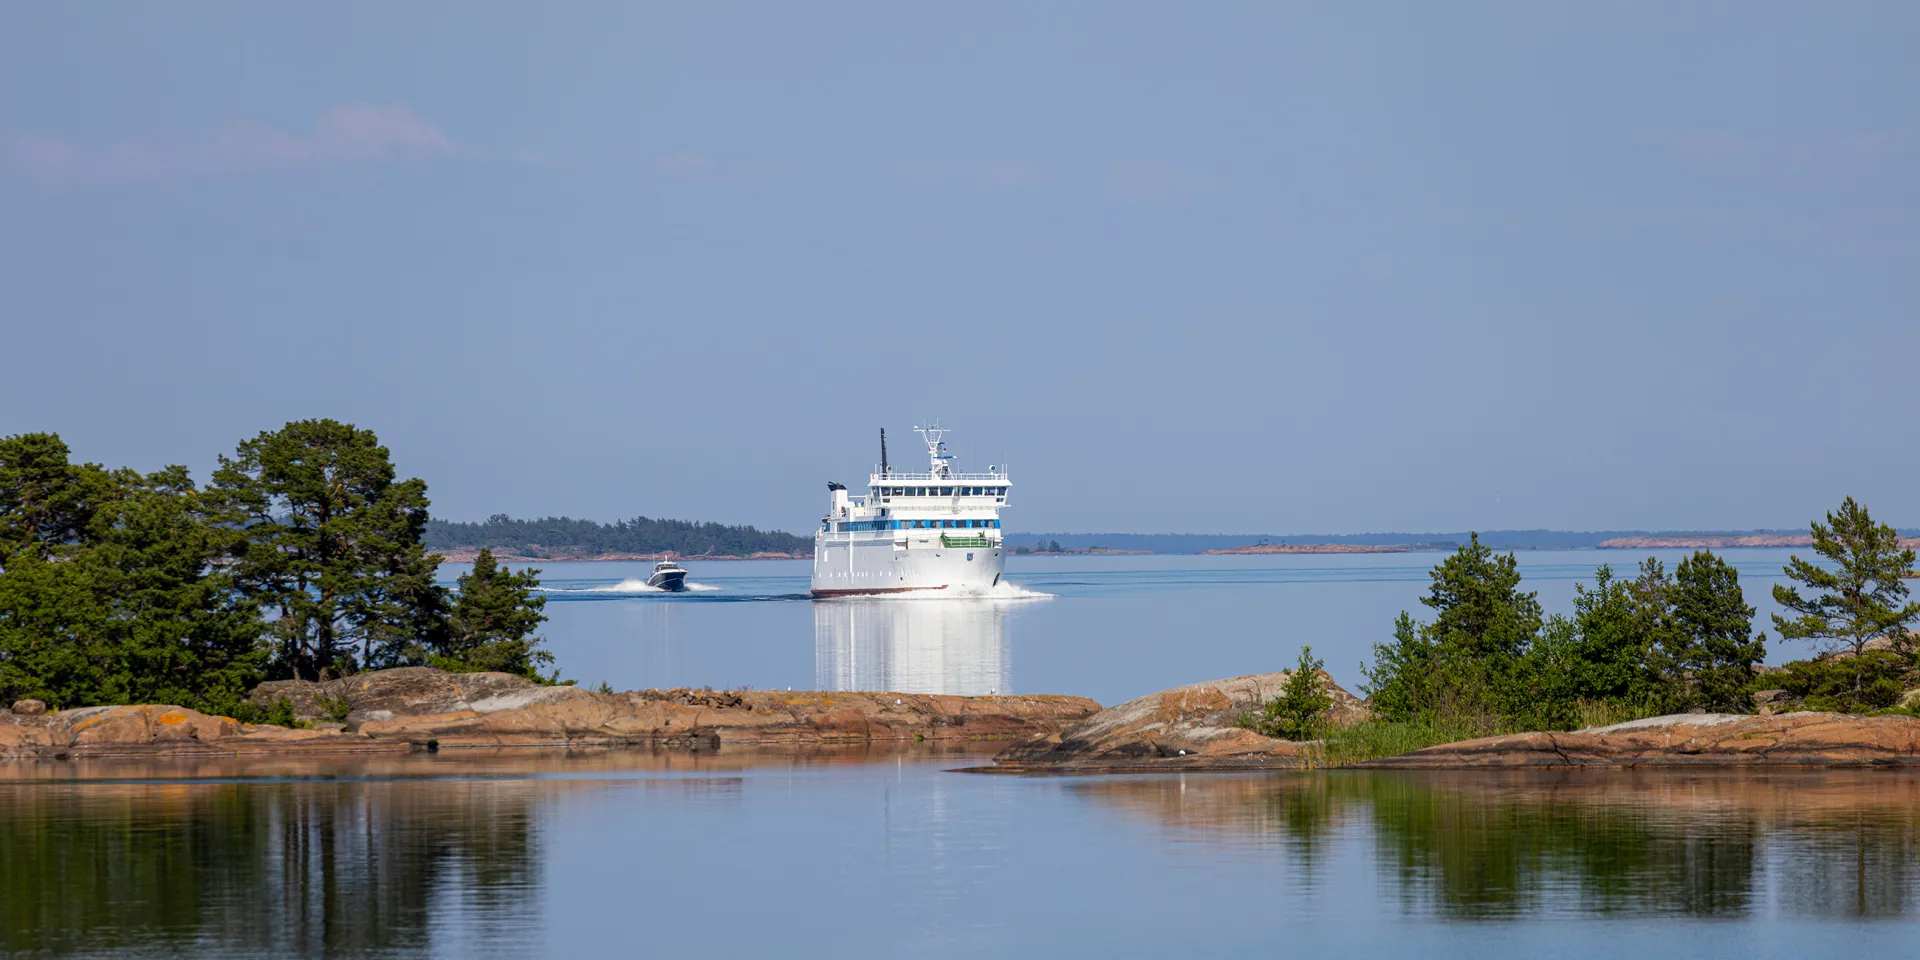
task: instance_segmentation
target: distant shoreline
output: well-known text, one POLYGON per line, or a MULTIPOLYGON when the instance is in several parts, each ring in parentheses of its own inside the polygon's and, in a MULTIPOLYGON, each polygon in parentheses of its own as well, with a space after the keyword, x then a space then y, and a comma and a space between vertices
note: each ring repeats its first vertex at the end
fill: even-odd
MULTIPOLYGON (((528 556, 507 551, 495 551, 493 556, 499 562, 526 563, 623 562, 655 562, 663 560, 686 561, 728 561, 812 559, 812 555, 776 552, 760 552, 745 556, 731 555, 688 555, 671 552, 655 553, 606 553, 591 555, 528 556)), ((445 562, 474 562, 481 548, 455 548, 436 551, 445 562)))
POLYGON ((1340 543, 1292 544, 1273 544, 1269 543, 1240 546, 1203 551, 1200 555, 1248 555, 1402 553, 1420 549, 1440 549, 1431 547, 1419 547, 1407 545, 1375 545, 1340 543))

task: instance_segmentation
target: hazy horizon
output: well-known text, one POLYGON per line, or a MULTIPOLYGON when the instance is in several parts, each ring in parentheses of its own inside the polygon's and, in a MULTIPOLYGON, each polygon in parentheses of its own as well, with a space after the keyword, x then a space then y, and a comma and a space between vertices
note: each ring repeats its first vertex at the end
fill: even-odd
POLYGON ((858 485, 886 427, 896 463, 912 464, 915 419, 944 418, 963 465, 1011 464, 1008 528, 1038 530, 1796 529, 1854 495, 1887 522, 1920 522, 1913 378, 1920 282, 1920 5, 1870 1, 1822 11, 1776 2, 1622 6, 1505 3, 1171 7, 1123 1, 969 7, 415 3, 313 7, 11 4, 0 8, 0 434, 57 430, 83 459, 147 469, 182 461, 204 481, 218 453, 292 418, 333 417, 374 429, 447 518, 668 516, 807 531, 832 480, 858 485))

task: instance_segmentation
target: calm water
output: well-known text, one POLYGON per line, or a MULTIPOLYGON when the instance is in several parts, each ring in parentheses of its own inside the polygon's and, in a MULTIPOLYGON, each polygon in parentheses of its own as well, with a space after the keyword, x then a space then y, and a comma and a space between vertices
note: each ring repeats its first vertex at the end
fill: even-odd
POLYGON ((122 780, 0 781, 0 955, 671 956, 1380 956, 1895 956, 1911 952, 1920 902, 1920 777, 1913 773, 1408 775, 1338 773, 1045 779, 946 773, 965 758, 879 752, 759 758, 722 753, 705 758, 628 753, 568 758, 432 758, 274 771, 124 767, 77 771, 122 780))
MULTIPOLYGON (((1429 571, 1442 553, 1224 557, 1010 557, 1007 579, 1035 597, 984 600, 894 599, 807 601, 808 561, 709 562, 688 564, 701 590, 680 595, 643 592, 650 563, 559 563, 543 567, 544 583, 552 589, 547 634, 565 674, 590 686, 605 681, 620 689, 681 686, 866 689, 983 694, 993 691, 1079 694, 1110 704, 1178 684, 1288 668, 1302 644, 1311 644, 1339 682, 1353 689, 1373 643, 1386 639, 1400 609, 1422 615, 1429 571)), ((1576 582, 1589 581, 1602 561, 1629 576, 1642 554, 1612 551, 1519 551, 1527 589, 1536 590, 1549 612, 1570 612, 1576 582)), ((1729 550, 1759 626, 1770 628, 1771 592, 1790 550, 1729 550)), ((1809 650, 1769 644, 1770 660, 1805 657, 1809 650)), ((1670 571, 1687 553, 1661 550, 1670 571)), ((466 568, 448 564, 449 578, 466 568)))
MULTIPOLYGON (((576 956, 580 955, 1025 956, 1690 956, 1803 957, 1910 953, 1920 912, 1920 772, 1317 774, 1037 778, 952 773, 985 758, 909 747, 771 753, 450 754, 373 760, 0 765, 0 956, 576 956)), ((1435 554, 1348 558, 1016 558, 1009 578, 1040 598, 806 602, 804 563, 696 564, 704 592, 668 597, 622 585, 647 565, 553 564, 550 641, 569 676, 623 687, 689 685, 1077 692, 1111 703, 1180 682, 1285 667, 1301 642, 1313 643, 1343 682, 1400 608, 1415 609, 1435 554)), ((1520 554, 1530 583, 1558 611, 1598 561, 1633 559, 1584 552, 1520 554)), ((1757 607, 1786 552, 1733 552, 1757 607)))

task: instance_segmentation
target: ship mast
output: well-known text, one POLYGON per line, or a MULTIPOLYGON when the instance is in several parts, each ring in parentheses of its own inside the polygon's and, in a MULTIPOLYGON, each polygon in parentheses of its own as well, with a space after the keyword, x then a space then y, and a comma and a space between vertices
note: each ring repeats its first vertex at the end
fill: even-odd
POLYGON ((920 434, 927 447, 931 462, 930 471, 933 475, 944 478, 950 476, 952 457, 948 452, 943 437, 949 431, 935 423, 925 427, 917 426, 913 429, 920 434))

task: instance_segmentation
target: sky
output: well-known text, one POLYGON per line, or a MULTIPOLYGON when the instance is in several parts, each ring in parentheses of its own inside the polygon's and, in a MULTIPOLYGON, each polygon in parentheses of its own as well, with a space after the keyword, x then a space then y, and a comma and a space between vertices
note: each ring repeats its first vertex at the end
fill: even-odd
POLYGON ((1920 5, 1908 3, 1051 3, 53 4, 0 0, 0 434, 57 430, 84 460, 149 469, 184 462, 201 478, 242 439, 296 418, 333 417, 376 430, 403 473, 427 479, 438 517, 663 515, 806 531, 824 509, 827 481, 863 483, 887 427, 896 463, 917 463, 909 428, 938 417, 964 466, 1011 466, 1010 528, 1060 531, 1317 533, 1483 529, 1735 529, 1799 527, 1852 494, 1887 522, 1920 527, 1920 315, 1920 5))

